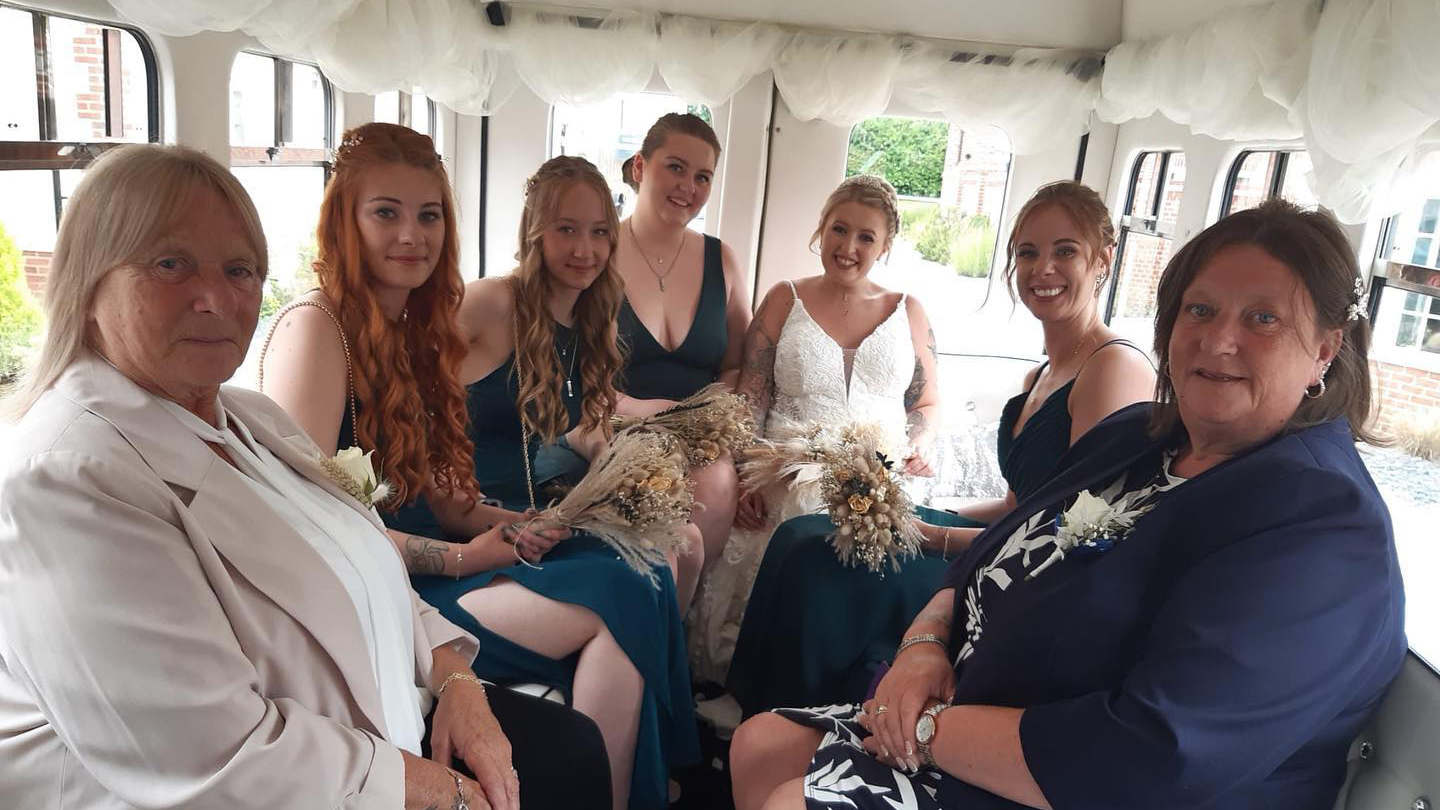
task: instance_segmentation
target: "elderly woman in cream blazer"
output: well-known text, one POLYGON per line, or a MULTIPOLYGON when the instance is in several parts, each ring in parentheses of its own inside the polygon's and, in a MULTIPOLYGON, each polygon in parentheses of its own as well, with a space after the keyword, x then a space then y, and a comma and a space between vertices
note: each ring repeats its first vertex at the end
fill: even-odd
POLYGON ((350 482, 328 473, 305 433, 265 396, 220 386, 242 362, 256 324, 267 269, 265 244, 253 206, 235 178, 209 157, 180 147, 130 146, 98 160, 70 200, 58 239, 45 301, 50 327, 37 364, 6 403, 17 423, 0 477, 0 793, 7 807, 127 808, 501 808, 604 805, 610 791, 603 745, 593 724, 566 708, 483 686, 469 669, 476 642, 418 600, 373 508, 346 493, 350 482))

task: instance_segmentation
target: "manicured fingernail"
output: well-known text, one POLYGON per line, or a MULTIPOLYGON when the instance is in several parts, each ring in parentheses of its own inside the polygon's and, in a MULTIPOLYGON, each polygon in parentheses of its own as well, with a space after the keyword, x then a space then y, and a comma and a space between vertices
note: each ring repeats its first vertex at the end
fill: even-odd
POLYGON ((914 773, 918 772, 919 768, 919 763, 912 757, 907 763, 911 772, 914 773))
POLYGON ((881 745, 881 754, 884 759, 890 759, 891 756, 887 748, 881 745))
POLYGON ((906 741, 905 748, 907 757, 913 757, 914 752, 912 743, 910 741, 906 741))

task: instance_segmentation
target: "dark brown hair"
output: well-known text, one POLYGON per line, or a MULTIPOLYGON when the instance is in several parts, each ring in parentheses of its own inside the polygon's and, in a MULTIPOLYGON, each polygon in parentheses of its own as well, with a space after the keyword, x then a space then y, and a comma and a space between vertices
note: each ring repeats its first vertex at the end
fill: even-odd
POLYGON ((1315 332, 1342 329, 1342 342, 1325 376, 1326 392, 1318 398, 1304 398, 1283 429, 1286 434, 1346 416, 1354 440, 1383 445, 1384 441, 1370 430, 1371 384, 1368 363, 1370 325, 1365 318, 1350 319, 1351 306, 1358 304, 1355 282, 1361 277, 1354 252, 1337 222, 1327 213, 1302 209, 1287 201, 1272 198, 1255 208, 1229 215, 1197 235, 1172 257, 1161 278, 1158 291, 1154 347, 1165 371, 1157 380, 1157 402, 1151 427, 1152 435, 1166 435, 1180 424, 1175 392, 1168 375, 1168 355, 1173 330, 1186 292, 1198 274, 1220 250, 1233 245, 1256 245, 1292 270, 1309 293, 1316 315, 1315 332))
POLYGON ((700 117, 691 113, 669 113, 662 116, 651 126, 642 142, 639 154, 648 161, 652 158, 656 150, 661 147, 672 133, 687 135, 700 139, 712 147, 717 161, 722 150, 720 142, 713 128, 700 117))
POLYGON ((1116 243, 1115 228, 1108 208, 1099 194, 1089 187, 1078 182, 1067 180, 1041 186, 1024 205, 1015 217, 1007 243, 1007 255, 1004 279, 1012 302, 1018 300, 1014 286, 1015 256, 1021 229, 1029 217, 1046 206, 1054 205, 1065 211, 1080 230, 1090 248, 1092 261, 1105 249, 1116 243))

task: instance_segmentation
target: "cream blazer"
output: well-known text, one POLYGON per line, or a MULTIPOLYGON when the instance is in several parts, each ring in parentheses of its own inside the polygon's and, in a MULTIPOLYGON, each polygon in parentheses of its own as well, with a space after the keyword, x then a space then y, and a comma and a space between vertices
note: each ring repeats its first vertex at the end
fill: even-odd
MULTIPOLYGON (((28 810, 151 808, 261 808, 398 810, 404 806, 403 762, 399 749, 386 742, 378 688, 351 599, 322 558, 248 487, 237 472, 127 378, 103 360, 88 355, 77 361, 17 424, 0 475, 0 806, 28 810)), ((259 393, 226 387, 219 399, 274 455, 369 518, 382 531, 378 517, 333 485, 314 461, 315 446, 278 406, 259 393)), ((416 684, 428 684, 433 647, 448 643, 473 658, 476 642, 412 595, 416 684)))

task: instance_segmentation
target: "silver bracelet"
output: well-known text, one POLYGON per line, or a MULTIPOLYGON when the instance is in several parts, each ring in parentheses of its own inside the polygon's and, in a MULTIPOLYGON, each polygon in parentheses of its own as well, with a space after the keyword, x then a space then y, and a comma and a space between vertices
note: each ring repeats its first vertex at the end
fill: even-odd
POLYGON ((463 545, 456 543, 455 545, 457 552, 456 562, 455 579, 458 580, 461 578, 461 564, 463 560, 463 545))
POLYGON ((455 781, 457 795, 453 810, 470 810, 469 806, 465 799, 462 780, 458 773, 457 774, 453 769, 449 771, 455 781))
POLYGON ((904 638, 896 651, 895 656, 896 659, 908 648, 915 645, 925 643, 932 643, 937 644, 948 650, 948 643, 943 639, 937 635, 932 633, 922 633, 904 638))

